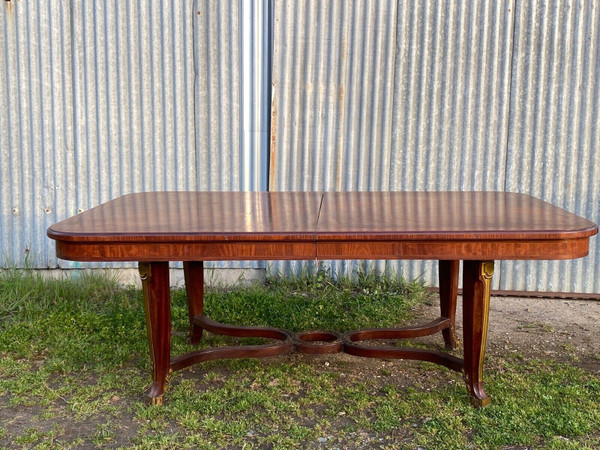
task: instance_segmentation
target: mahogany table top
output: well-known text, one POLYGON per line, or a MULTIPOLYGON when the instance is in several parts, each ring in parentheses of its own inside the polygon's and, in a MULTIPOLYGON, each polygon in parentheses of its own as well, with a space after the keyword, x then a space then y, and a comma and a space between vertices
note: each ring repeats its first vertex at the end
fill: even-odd
POLYGON ((126 260, 167 260, 361 258, 436 259, 444 258, 473 259, 484 257, 491 259, 564 259, 586 256, 590 238, 599 231, 595 223, 528 195, 500 192, 149 192, 126 195, 53 225, 48 230, 48 236, 57 241, 57 255, 64 259, 97 261, 126 260))

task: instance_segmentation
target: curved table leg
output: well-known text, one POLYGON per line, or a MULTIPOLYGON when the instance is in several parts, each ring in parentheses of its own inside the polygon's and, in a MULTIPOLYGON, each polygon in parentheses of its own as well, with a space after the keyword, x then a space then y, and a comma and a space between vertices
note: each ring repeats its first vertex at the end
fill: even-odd
POLYGON ((185 261, 183 265, 187 300, 189 316, 190 328, 188 340, 190 344, 198 344, 202 337, 203 328, 194 322, 194 317, 203 315, 204 280, 203 261, 185 261))
POLYGON ((491 261, 464 261, 463 268, 463 316, 464 350, 464 374, 472 405, 481 407, 491 404, 491 400, 485 393, 483 387, 483 368, 487 334, 490 299, 490 287, 495 263, 491 261))
POLYGON ((459 260, 439 260, 439 267, 440 304, 441 316, 450 320, 449 328, 442 331, 446 348, 450 349, 454 349, 458 347, 458 341, 456 337, 455 324, 455 317, 457 300, 459 268, 459 260))
POLYGON ((161 405, 170 368, 170 290, 168 262, 157 262, 147 263, 139 262, 139 268, 140 276, 142 281, 146 323, 152 366, 153 383, 148 393, 149 400, 152 404, 161 405))

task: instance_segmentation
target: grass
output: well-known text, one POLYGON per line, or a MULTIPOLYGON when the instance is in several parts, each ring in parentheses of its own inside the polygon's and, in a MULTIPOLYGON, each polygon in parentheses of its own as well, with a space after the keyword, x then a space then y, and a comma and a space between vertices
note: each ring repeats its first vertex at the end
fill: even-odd
MULTIPOLYGON (((486 391, 494 398, 491 406, 482 410, 470 408, 461 375, 428 363, 298 355, 262 360, 237 360, 208 362, 173 374, 163 407, 146 406, 143 394, 151 382, 141 291, 119 286, 115 280, 88 275, 73 281, 44 280, 27 272, 7 271, 0 274, 0 448, 99 448, 107 446, 129 448, 445 448, 501 448, 510 446, 563 449, 600 447, 600 379, 582 369, 545 360, 488 359, 486 366, 486 391)), ((413 307, 430 298, 427 290, 419 283, 361 274, 354 279, 335 280, 322 270, 293 279, 274 278, 261 285, 207 290, 206 311, 214 319, 229 323, 270 325, 296 331, 308 329, 333 329, 341 331, 365 327, 389 326, 410 320, 413 307)), ((173 354, 190 350, 184 339, 188 324, 184 292, 176 289, 172 294, 173 354)), ((207 334, 202 345, 225 345, 229 340, 207 334)))

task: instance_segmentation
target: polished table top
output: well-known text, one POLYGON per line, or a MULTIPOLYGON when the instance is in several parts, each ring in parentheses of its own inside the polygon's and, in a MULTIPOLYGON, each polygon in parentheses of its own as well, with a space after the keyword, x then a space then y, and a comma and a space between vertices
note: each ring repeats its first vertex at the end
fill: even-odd
POLYGON ((256 247, 240 256, 249 259, 282 259, 323 257, 332 258, 366 258, 369 253, 374 257, 419 258, 466 258, 471 250, 464 245, 470 243, 493 244, 474 252, 473 256, 500 259, 561 259, 585 256, 588 251, 588 238, 597 233, 597 226, 588 220, 528 195, 500 192, 149 192, 126 195, 53 225, 48 230, 48 236, 57 241, 57 252, 63 259, 97 260, 149 260, 162 251, 162 259, 227 259, 233 256, 231 249, 221 254, 206 254, 206 243, 247 243, 256 247), (265 253, 256 246, 267 243, 287 243, 291 241, 300 244, 295 250, 276 248, 265 253), (340 253, 325 245, 321 256, 317 245, 319 243, 355 243, 340 253), (402 245, 394 249, 365 247, 367 242, 379 243, 394 242, 402 245), (107 245, 120 246, 122 251, 114 252, 99 249, 107 245), (436 252, 445 245, 455 246, 447 254, 436 252), (183 253, 181 244, 191 244, 183 253), (420 247, 409 247, 409 243, 419 243, 420 247), (145 252, 150 244, 154 246, 153 251, 145 252), (125 245, 134 246, 126 251, 125 245), (156 246, 163 243, 162 250, 156 246))

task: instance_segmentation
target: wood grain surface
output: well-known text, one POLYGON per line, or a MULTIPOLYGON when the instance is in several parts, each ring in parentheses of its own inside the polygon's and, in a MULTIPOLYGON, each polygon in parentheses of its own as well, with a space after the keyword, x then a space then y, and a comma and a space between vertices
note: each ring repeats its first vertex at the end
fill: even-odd
POLYGON ((597 233, 597 225, 583 218, 528 195, 497 192, 155 192, 126 195, 58 223, 48 229, 48 236, 57 241, 57 254, 60 258, 87 261, 122 261, 315 259, 566 259, 584 256, 588 253, 589 237, 597 233))
POLYGON ((345 240, 377 239, 382 240, 428 240, 553 239, 587 237, 594 233, 595 224, 565 210, 528 195, 502 192, 333 192, 324 194, 324 200, 318 222, 318 239, 341 238, 345 240))
POLYGON ((51 238, 64 241, 123 242, 203 241, 236 240, 313 240, 322 194, 313 192, 147 192, 122 196, 51 226, 47 232, 51 238))

